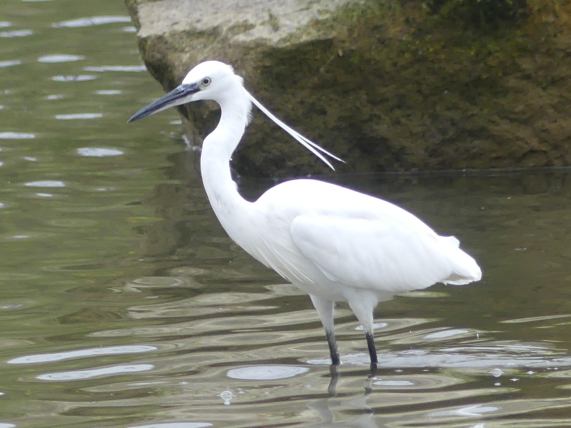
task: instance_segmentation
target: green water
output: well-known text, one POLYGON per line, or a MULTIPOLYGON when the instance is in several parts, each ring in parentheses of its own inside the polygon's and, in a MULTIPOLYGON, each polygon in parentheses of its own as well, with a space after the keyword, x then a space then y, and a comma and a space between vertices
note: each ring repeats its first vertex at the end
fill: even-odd
MULTIPOLYGON (((177 115, 173 111, 130 126, 125 118, 162 92, 141 66, 133 30, 120 0, 91 2, 74 0, 30 1, 4 0, 0 6, 0 401, 0 427, 143 427, 192 428, 212 426, 498 427, 571 426, 571 221, 571 176, 567 170, 458 176, 334 176, 335 181, 397 202, 423 217, 442 233, 456 234, 484 268, 484 281, 471 287, 435 287, 381 304, 376 315, 381 368, 373 377, 368 371, 365 341, 348 309, 341 307, 336 321, 342 364, 337 382, 331 382, 323 330, 307 298, 248 257, 225 236, 208 206, 197 173, 196 153, 184 145, 177 115)), ((242 179, 243 191, 254 196, 272 183, 242 179)))

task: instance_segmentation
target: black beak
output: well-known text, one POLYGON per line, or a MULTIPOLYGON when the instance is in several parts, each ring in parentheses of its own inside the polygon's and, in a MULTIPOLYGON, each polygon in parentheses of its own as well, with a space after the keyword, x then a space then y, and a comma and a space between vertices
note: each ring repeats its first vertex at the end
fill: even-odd
POLYGON ((139 120, 158 112, 177 105, 183 104, 185 98, 201 90, 198 84, 182 84, 155 101, 139 110, 128 119, 129 123, 139 120))

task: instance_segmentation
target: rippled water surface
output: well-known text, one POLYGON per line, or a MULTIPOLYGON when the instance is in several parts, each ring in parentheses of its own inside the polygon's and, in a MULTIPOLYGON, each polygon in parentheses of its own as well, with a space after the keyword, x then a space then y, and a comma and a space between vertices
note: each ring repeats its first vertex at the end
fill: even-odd
MULTIPOLYGON (((163 427, 167 428, 304 426, 405 427, 571 427, 571 222, 571 175, 565 171, 457 176, 335 176, 336 181, 398 202, 430 222, 438 231, 458 235, 485 268, 485 280, 471 287, 436 287, 383 302, 375 315, 381 367, 374 375, 368 371, 365 341, 348 309, 341 305, 336 321, 342 362, 337 376, 331 374, 323 331, 307 298, 248 257, 225 236, 208 206, 197 175, 195 154, 183 144, 178 117, 173 111, 128 127, 125 118, 162 91, 144 70, 137 51, 134 30, 120 0, 79 1, 75 0, 28 1, 4 0, 0 6, 0 262, 0 427, 163 427)), ((242 180, 242 191, 254 196, 272 183, 256 180, 242 180)))

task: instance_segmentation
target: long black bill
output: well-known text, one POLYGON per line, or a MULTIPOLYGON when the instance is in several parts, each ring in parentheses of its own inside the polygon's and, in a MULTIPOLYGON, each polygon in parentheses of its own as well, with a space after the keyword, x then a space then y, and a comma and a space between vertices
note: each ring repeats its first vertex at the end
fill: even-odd
POLYGON ((139 110, 128 119, 129 123, 139 120, 158 112, 177 105, 184 104, 186 97, 199 91, 200 87, 196 84, 182 84, 155 101, 139 110))

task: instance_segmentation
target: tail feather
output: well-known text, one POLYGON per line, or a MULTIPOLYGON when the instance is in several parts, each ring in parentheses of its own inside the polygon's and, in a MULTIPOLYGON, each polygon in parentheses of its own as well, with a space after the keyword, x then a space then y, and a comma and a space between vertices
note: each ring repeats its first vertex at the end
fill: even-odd
POLYGON ((481 269, 474 258, 459 248, 459 242, 455 237, 451 236, 449 237, 444 237, 443 239, 449 249, 449 255, 453 270, 451 275, 441 282, 445 284, 458 285, 464 285, 472 282, 479 281, 482 277, 482 273, 481 269))

